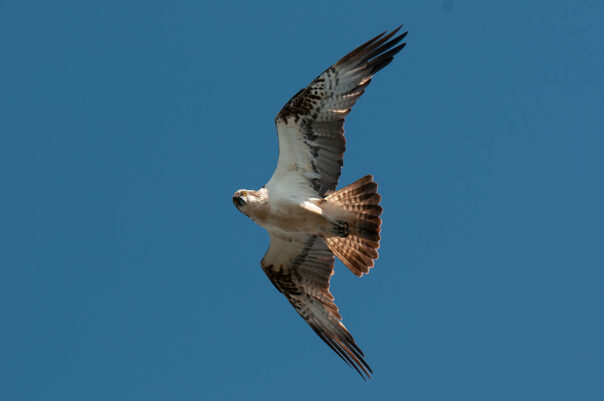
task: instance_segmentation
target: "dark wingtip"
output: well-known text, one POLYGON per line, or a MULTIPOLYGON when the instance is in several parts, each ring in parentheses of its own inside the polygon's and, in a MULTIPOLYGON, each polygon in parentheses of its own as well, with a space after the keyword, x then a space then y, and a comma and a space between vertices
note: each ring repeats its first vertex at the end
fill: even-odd
POLYGON ((377 69, 373 68, 373 73, 385 66, 391 61, 393 56, 400 51, 404 47, 406 43, 396 46, 400 42, 407 36, 408 31, 403 32, 397 36, 395 36, 401 29, 404 25, 401 25, 390 32, 384 32, 376 36, 350 52, 338 61, 335 65, 348 64, 355 65, 365 63, 375 66, 380 65, 377 69))

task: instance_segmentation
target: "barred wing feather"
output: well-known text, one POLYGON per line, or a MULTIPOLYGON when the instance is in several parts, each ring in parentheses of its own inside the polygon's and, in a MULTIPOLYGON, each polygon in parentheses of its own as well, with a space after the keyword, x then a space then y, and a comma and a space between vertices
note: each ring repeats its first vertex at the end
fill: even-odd
POLYGON ((334 256, 322 239, 316 236, 308 235, 301 235, 297 237, 284 237, 272 232, 270 246, 261 263, 262 268, 273 284, 287 299, 300 315, 323 341, 364 378, 369 378, 372 371, 364 359, 363 353, 341 321, 341 317, 329 289, 329 282, 333 272, 334 256))
POLYGON ((394 36, 400 31, 400 27, 389 33, 382 33, 349 53, 311 82, 309 86, 301 90, 282 108, 275 119, 279 141, 279 160, 274 174, 266 186, 272 192, 284 188, 295 188, 307 196, 325 196, 334 191, 339 179, 345 148, 344 126, 345 117, 362 94, 376 72, 388 65, 396 54, 404 47, 405 43, 399 44, 408 32, 394 36))

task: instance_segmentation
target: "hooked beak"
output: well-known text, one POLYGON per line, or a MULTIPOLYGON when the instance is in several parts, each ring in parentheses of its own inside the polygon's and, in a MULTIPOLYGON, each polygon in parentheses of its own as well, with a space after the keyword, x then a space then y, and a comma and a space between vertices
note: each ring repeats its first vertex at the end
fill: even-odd
POLYGON ((238 208, 240 208, 246 205, 247 203, 239 196, 233 196, 233 201, 234 205, 238 208))

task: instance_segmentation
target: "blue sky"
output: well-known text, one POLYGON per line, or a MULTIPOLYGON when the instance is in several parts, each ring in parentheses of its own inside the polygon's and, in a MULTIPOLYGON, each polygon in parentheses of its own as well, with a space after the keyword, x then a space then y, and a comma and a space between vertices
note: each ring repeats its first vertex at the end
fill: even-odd
POLYGON ((302 400, 306 399, 507 400, 600 400, 604 398, 603 244, 604 100, 604 1, 522 1, 288 2, 111 1, 36 2, 4 0, 0 2, 0 364, 0 400, 302 400), (273 118, 289 97, 347 52, 376 34, 402 24, 409 30, 408 45, 387 68, 379 73, 346 121, 348 147, 341 182, 345 185, 370 172, 380 185, 384 209, 380 259, 371 274, 359 280, 338 263, 331 287, 346 323, 376 374, 366 383, 319 340, 268 281, 258 265, 268 246, 268 235, 233 207, 230 196, 238 188, 259 188, 269 179, 278 158, 273 118))

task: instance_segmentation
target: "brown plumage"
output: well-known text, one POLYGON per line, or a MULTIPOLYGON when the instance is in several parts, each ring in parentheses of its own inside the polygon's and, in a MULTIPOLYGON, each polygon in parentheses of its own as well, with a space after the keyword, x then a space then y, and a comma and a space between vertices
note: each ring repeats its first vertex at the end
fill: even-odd
POLYGON ((378 258, 377 248, 379 248, 381 219, 382 208, 379 204, 381 197, 377 192, 377 185, 370 174, 350 185, 326 197, 326 201, 339 206, 350 213, 347 221, 350 231, 348 235, 344 237, 334 236, 326 238, 326 243, 335 254, 355 275, 360 276, 367 273, 374 265, 374 260, 378 258))

